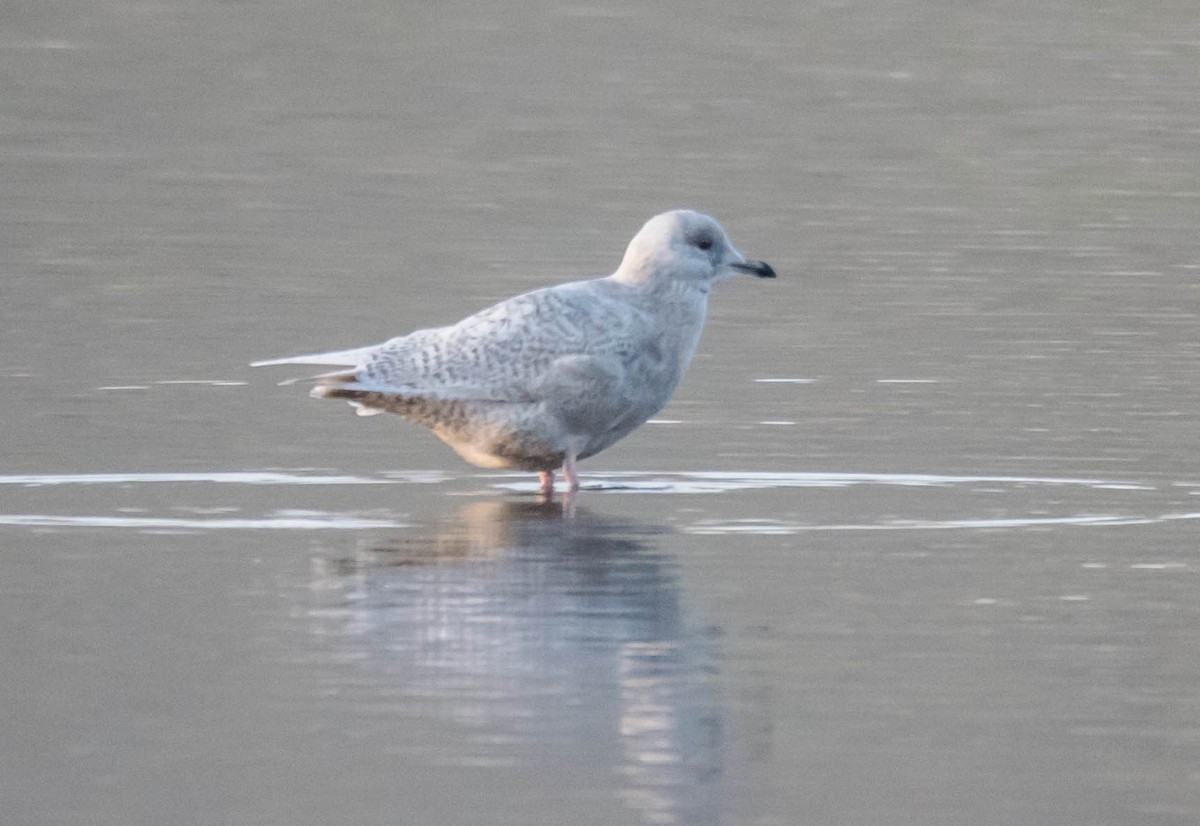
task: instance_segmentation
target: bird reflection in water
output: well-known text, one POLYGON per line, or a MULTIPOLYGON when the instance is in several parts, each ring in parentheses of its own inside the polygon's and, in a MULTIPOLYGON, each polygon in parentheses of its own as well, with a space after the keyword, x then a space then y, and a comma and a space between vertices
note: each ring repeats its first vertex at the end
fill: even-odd
POLYGON ((452 764, 574 762, 598 775, 592 789, 612 785, 614 793, 646 823, 701 824, 715 820, 722 762, 721 718, 712 683, 708 639, 685 622, 675 560, 654 550, 655 536, 664 532, 579 511, 564 516, 562 506, 547 502, 487 501, 465 505, 420 536, 369 547, 317 574, 320 588, 342 590, 349 625, 339 635, 371 669, 380 671, 392 701, 400 689, 400 713, 453 720, 464 734, 435 759, 452 764))

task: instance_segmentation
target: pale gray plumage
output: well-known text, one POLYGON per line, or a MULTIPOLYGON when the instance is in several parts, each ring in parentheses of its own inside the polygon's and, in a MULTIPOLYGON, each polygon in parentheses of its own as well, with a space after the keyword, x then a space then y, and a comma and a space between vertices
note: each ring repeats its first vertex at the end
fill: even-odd
POLYGON ((667 402, 692 359, 704 323, 710 286, 739 272, 774 278, 769 265, 744 258, 713 218, 690 210, 675 210, 651 218, 631 241, 619 268, 609 277, 552 286, 508 299, 448 327, 419 330, 374 346, 260 362, 253 365, 322 364, 349 368, 317 376, 312 396, 349 400, 363 415, 388 411, 428 427, 469 462, 488 468, 516 468, 542 472, 543 490, 552 489, 554 468, 562 466, 570 488, 578 486, 575 462, 603 450, 645 422, 667 402))

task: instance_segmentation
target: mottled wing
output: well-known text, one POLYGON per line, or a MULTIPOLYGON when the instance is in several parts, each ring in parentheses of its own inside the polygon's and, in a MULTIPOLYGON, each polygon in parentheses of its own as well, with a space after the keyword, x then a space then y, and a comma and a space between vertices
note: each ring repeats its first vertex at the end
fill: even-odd
MULTIPOLYGON (((542 400, 547 392, 557 392, 561 384, 545 383, 559 371, 555 366, 560 360, 585 357, 603 362, 596 377, 601 383, 612 381, 635 351, 650 322, 642 313, 632 310, 621 287, 601 280, 560 285, 511 298, 449 327, 423 330, 380 344, 352 374, 334 378, 340 389, 448 400, 525 403, 542 400)), ((581 387, 591 386, 583 376, 581 387)))

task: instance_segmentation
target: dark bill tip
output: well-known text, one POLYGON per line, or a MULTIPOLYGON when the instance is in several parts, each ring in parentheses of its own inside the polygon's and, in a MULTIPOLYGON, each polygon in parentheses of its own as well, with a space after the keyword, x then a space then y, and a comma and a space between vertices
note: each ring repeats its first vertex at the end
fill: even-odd
POLYGON ((770 265, 763 261, 755 261, 752 260, 744 262, 735 262, 730 264, 730 268, 762 278, 776 278, 776 273, 770 265))

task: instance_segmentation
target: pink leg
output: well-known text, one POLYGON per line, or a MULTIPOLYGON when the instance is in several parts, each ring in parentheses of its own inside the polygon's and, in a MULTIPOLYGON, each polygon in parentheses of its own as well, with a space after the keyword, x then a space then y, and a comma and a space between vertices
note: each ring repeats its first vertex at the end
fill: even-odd
POLYGON ((577 463, 574 455, 568 452, 563 467, 563 473, 569 493, 578 490, 580 485, 577 470, 577 463))
POLYGON ((539 492, 543 495, 548 496, 553 494, 555 476, 554 471, 540 471, 539 476, 541 485, 539 492))

